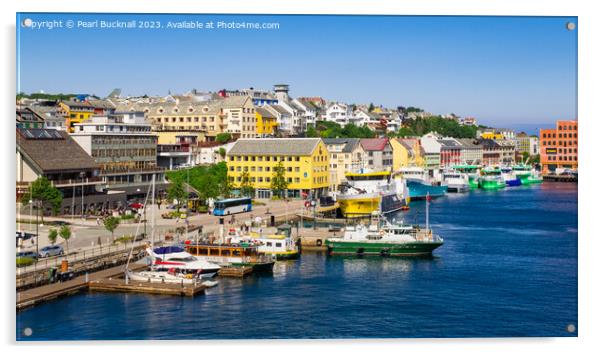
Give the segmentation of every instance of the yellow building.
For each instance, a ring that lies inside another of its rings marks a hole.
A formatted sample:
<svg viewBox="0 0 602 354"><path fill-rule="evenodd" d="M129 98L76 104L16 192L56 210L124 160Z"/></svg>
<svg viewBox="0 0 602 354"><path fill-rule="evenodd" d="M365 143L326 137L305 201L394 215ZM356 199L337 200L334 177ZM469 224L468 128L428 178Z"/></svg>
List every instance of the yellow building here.
<svg viewBox="0 0 602 354"><path fill-rule="evenodd" d="M230 150L227 157L228 177L234 188L239 188L242 181L242 172L248 172L251 183L255 189L257 198L270 198L273 194L271 188L271 181L273 177L275 167L282 163L285 173L285 178L288 183L288 196L297 198L305 195L315 197L323 196L328 190L329 182L329 173L328 169L329 161L328 151L323 141L319 138L290 138L284 139L265 138L261 139L239 139Z"/></svg>
<svg viewBox="0 0 602 354"><path fill-rule="evenodd" d="M393 150L393 171L397 171L403 167L424 167L424 151L421 146L419 139L406 138L404 139L399 138L389 139Z"/></svg>
<svg viewBox="0 0 602 354"><path fill-rule="evenodd" d="M329 138L323 139L330 156L329 166L330 178L330 185L329 189L332 191L337 191L339 185L346 181L345 173L353 172L357 173L364 167L366 155L359 138Z"/></svg>
<svg viewBox="0 0 602 354"><path fill-rule="evenodd" d="M501 140L505 139L504 135L500 133L492 132L483 132L480 136L481 138L486 139Z"/></svg>
<svg viewBox="0 0 602 354"><path fill-rule="evenodd" d="M260 107L255 108L256 124L256 132L259 137L263 137L267 136L274 135L277 129L278 125L276 116L268 110Z"/></svg>
<svg viewBox="0 0 602 354"><path fill-rule="evenodd" d="M61 101L58 105L60 114L65 117L65 125L70 133L74 133L74 124L78 123L82 123L88 120L92 116L104 116L115 112L115 106L110 102L103 100L93 99L95 100L77 101L73 100L69 101Z"/></svg>
<svg viewBox="0 0 602 354"><path fill-rule="evenodd" d="M73 128L74 124L78 123L82 123L90 118L94 113L94 108L86 102L72 101L60 101L59 106L60 111L65 117L65 125L70 133L74 132Z"/></svg>
<svg viewBox="0 0 602 354"><path fill-rule="evenodd" d="M225 131L226 125L223 112L220 106L214 101L209 102L167 102L155 103L147 105L137 105L130 108L131 109L145 112L148 121L152 124L153 130L159 134L160 144L171 144L171 137L177 135L177 131L198 135L202 140L198 141L214 140L216 135Z"/></svg>

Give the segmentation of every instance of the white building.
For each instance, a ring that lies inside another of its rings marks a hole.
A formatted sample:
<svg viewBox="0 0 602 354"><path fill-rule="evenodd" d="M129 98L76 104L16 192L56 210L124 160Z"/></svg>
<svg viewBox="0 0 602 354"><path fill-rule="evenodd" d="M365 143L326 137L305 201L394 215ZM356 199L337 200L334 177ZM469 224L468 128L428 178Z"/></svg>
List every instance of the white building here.
<svg viewBox="0 0 602 354"><path fill-rule="evenodd" d="M329 105L326 110L325 115L325 120L328 121L335 122L341 125L345 125L350 122L353 118L353 114L352 107L348 105L341 103L336 102Z"/></svg>

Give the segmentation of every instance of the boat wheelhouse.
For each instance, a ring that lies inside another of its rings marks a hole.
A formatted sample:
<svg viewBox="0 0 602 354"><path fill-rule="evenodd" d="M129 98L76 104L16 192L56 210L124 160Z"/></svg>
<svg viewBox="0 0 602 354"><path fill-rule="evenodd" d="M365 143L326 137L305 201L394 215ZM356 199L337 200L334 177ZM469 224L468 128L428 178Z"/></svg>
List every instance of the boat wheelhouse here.
<svg viewBox="0 0 602 354"><path fill-rule="evenodd" d="M407 204L408 194L408 190L403 179L393 178L391 172L387 171L380 171L376 172L346 173L347 182L341 186L341 192L337 194L337 200L340 209L344 217L351 217L368 216L375 211L379 211L385 214L400 210Z"/></svg>
<svg viewBox="0 0 602 354"><path fill-rule="evenodd" d="M481 175L479 178L479 187L486 190L494 190L504 188L507 186L503 179L500 168L495 167L486 167L481 170Z"/></svg>
<svg viewBox="0 0 602 354"><path fill-rule="evenodd" d="M467 174L462 173L454 171L445 171L442 176L442 185L447 187L447 192L455 192L459 193L466 192L470 190L469 179Z"/></svg>
<svg viewBox="0 0 602 354"><path fill-rule="evenodd" d="M468 177L469 183L469 185L471 189L475 189L479 187L479 183L478 180L480 175L479 170L480 170L480 166L476 165L456 165L451 168L454 170L461 173L465 173Z"/></svg>

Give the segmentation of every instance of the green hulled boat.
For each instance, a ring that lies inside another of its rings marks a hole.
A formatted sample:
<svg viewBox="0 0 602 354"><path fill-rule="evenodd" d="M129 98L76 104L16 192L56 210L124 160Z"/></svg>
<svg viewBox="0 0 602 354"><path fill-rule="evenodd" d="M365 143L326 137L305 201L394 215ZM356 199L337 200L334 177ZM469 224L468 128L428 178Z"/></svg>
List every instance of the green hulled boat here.
<svg viewBox="0 0 602 354"><path fill-rule="evenodd" d="M507 186L501 174L501 170L498 168L493 168L489 167L481 170L481 175L478 180L479 182L479 187L483 189L490 190L494 190L504 188Z"/></svg>
<svg viewBox="0 0 602 354"><path fill-rule="evenodd" d="M346 227L343 238L331 238L326 240L326 245L331 255L386 256L429 256L437 248L443 245L443 239L434 233L428 227L423 229L416 225L409 225L401 223L392 223L381 217L378 213L373 215L370 225L366 225L360 224Z"/></svg>
<svg viewBox="0 0 602 354"><path fill-rule="evenodd" d="M478 182L479 175L478 171L480 167L481 166L473 165L457 165L452 167L455 170L462 173L466 173L468 176L469 181L468 181L470 189L475 189L479 187L479 180Z"/></svg>
<svg viewBox="0 0 602 354"><path fill-rule="evenodd" d="M531 165L525 164L518 164L511 167L515 172L516 176L520 179L522 184L525 185L534 184L543 182L543 178L533 169Z"/></svg>

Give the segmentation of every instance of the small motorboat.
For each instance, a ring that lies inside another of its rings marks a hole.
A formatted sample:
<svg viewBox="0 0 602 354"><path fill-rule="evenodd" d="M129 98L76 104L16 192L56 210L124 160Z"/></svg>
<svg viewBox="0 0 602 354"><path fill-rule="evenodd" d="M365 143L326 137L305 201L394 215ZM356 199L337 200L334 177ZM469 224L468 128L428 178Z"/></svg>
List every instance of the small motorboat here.
<svg viewBox="0 0 602 354"><path fill-rule="evenodd" d="M203 281L201 284L209 288L214 287L218 285L218 282L216 281L206 280L208 281Z"/></svg>

